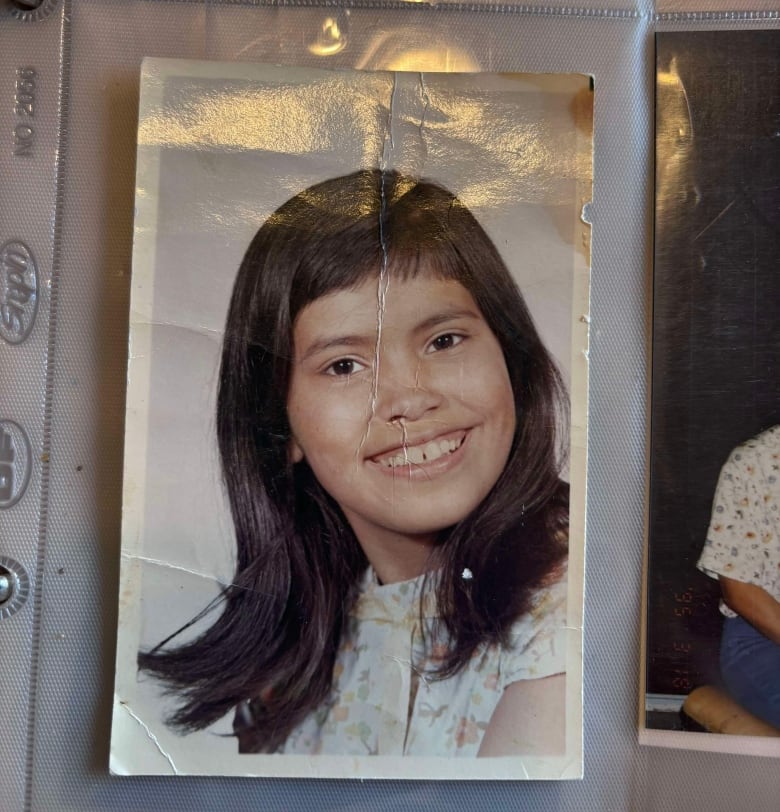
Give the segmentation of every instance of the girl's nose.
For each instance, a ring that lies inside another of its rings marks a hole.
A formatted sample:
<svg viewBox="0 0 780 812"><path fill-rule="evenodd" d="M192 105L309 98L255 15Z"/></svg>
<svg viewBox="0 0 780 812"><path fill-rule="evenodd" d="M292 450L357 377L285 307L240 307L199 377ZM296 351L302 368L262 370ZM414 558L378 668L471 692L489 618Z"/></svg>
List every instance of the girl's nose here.
<svg viewBox="0 0 780 812"><path fill-rule="evenodd" d="M384 421L391 422L403 419L407 421L419 420L430 412L436 410L443 403L443 395L430 386L425 380L419 363L414 363L413 367L400 369L395 365L386 364L384 369L380 359L377 387L376 414Z"/></svg>

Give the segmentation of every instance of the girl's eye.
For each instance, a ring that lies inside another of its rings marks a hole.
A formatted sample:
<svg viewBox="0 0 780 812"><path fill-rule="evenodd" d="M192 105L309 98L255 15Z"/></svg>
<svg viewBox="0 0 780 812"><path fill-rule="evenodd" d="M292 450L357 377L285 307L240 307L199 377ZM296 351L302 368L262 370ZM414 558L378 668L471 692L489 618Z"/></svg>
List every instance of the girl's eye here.
<svg viewBox="0 0 780 812"><path fill-rule="evenodd" d="M345 358L337 360L326 368L325 373L334 376L349 376L365 368L364 365L352 359Z"/></svg>
<svg viewBox="0 0 780 812"><path fill-rule="evenodd" d="M464 336L451 333L447 333L439 336L431 342L430 347L432 351L439 351L449 349L459 344L464 340Z"/></svg>

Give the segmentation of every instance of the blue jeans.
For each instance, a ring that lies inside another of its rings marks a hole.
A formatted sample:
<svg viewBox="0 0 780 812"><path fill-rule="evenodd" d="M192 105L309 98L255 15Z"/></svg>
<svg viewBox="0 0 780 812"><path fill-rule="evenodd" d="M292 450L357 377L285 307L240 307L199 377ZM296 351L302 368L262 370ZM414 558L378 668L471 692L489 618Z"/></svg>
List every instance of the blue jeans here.
<svg viewBox="0 0 780 812"><path fill-rule="evenodd" d="M780 728L780 646L768 639L741 617L725 618L721 642L720 657L721 674L728 691L737 702L752 713L775 727Z"/></svg>

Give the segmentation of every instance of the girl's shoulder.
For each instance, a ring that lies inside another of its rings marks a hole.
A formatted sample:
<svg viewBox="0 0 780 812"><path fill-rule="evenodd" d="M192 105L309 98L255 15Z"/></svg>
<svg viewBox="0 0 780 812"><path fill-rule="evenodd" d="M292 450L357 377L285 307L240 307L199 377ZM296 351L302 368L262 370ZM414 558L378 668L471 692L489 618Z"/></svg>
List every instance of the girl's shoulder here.
<svg viewBox="0 0 780 812"><path fill-rule="evenodd" d="M751 476L763 474L764 463L775 464L780 457L780 424L771 427L754 437L750 438L733 449L723 467L724 472L733 474L741 477L747 474ZM759 470L755 471L753 466L758 465Z"/></svg>
<svg viewBox="0 0 780 812"><path fill-rule="evenodd" d="M537 589L533 595L530 610L514 622L510 629L508 645L502 647L501 660L502 687L520 680L541 678L566 672L566 644L568 579L565 567L557 579Z"/></svg>

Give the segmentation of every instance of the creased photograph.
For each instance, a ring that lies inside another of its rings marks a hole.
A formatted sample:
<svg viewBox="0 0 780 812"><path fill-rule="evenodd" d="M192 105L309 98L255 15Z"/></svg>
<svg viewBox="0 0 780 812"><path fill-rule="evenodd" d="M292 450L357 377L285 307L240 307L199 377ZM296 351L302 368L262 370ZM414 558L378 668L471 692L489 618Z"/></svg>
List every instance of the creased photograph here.
<svg viewBox="0 0 780 812"><path fill-rule="evenodd" d="M578 778L582 773L582 631L586 454L593 87L589 76L346 72L150 59L142 68L127 393L120 607L111 763L113 773L499 779Z"/></svg>

